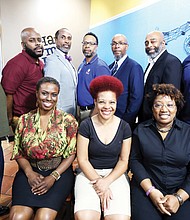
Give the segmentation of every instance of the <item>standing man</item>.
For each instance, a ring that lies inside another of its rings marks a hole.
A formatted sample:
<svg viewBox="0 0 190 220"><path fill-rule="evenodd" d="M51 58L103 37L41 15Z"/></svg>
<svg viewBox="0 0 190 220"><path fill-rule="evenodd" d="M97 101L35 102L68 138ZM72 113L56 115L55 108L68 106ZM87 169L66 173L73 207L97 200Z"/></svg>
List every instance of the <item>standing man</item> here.
<svg viewBox="0 0 190 220"><path fill-rule="evenodd" d="M181 63L179 59L173 55L167 52L163 33L159 31L155 31L148 33L145 40L145 50L148 56L149 62L149 63L145 71L144 80L145 85L144 92L144 96L152 90L152 85L156 83L161 84L161 83L172 84L177 88L180 90L181 81L182 73L182 67ZM147 102L145 98L143 102L141 114L139 115L140 121L144 121L148 119L152 118L152 114Z"/></svg>
<svg viewBox="0 0 190 220"><path fill-rule="evenodd" d="M118 99L117 103L117 107L115 115L123 119L129 123L132 129L135 127L135 121L139 111L143 98L144 85L143 80L143 70L141 66L127 55L128 43L126 36L125 36L121 34L117 34L112 38L111 47L115 60L109 67L110 67L113 76L117 78L123 83L124 89L123 93L121 95Z"/></svg>
<svg viewBox="0 0 190 220"><path fill-rule="evenodd" d="M185 122L189 124L190 124L190 55L188 55L185 59L182 64L183 68L182 81L182 88L181 90L184 97L185 103L183 109L180 111L179 118L180 119Z"/></svg>
<svg viewBox="0 0 190 220"><path fill-rule="evenodd" d="M7 98L7 108L9 124L12 126L13 130L15 129L19 116L30 111L31 110L36 108L36 84L39 79L43 77L43 63L39 59L43 54L43 49L42 40L40 34L33 28L25 28L21 33L21 44L23 48L22 53L20 53L9 61L4 68L2 72L2 85L6 94Z"/></svg>
<svg viewBox="0 0 190 220"><path fill-rule="evenodd" d="M60 90L58 102L57 104L59 109L60 109L75 116L76 116L76 94L77 78L77 74L74 67L71 63L71 58L67 55L70 50L72 42L72 36L68 29L64 28L62 28L55 33L55 37L56 49L55 49L53 54L47 57L45 67L45 76L50 76L56 79L60 84Z"/></svg>
<svg viewBox="0 0 190 220"><path fill-rule="evenodd" d="M4 160L3 151L1 143L3 137L8 136L10 133L8 122L7 116L6 103L6 97L2 87L0 83L0 98L1 102L0 107L0 192L1 194L1 189L2 181L4 173ZM9 212L9 208L5 206L0 205L0 216L7 214Z"/></svg>
<svg viewBox="0 0 190 220"><path fill-rule="evenodd" d="M87 117L91 114L94 108L94 102L92 97L90 94L89 90L89 86L91 81L98 76L105 75L111 75L109 68L105 62L99 58L98 57L97 53L98 43L98 39L97 37L94 33L90 32L83 37L82 47L82 51L85 57L85 58L81 64L78 69L78 75L77 96L77 100L79 108L79 114L78 112L79 121L81 121Z"/></svg>

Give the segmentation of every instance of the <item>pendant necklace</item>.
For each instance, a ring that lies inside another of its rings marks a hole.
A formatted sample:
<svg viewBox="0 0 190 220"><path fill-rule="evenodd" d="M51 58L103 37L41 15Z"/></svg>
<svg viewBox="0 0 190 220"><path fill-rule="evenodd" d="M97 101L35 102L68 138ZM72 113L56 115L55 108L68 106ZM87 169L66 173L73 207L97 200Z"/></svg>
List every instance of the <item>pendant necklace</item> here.
<svg viewBox="0 0 190 220"><path fill-rule="evenodd" d="M167 130L159 128L157 124L156 125L157 130L161 132L162 133L166 133L170 131L172 127L171 127L168 129Z"/></svg>

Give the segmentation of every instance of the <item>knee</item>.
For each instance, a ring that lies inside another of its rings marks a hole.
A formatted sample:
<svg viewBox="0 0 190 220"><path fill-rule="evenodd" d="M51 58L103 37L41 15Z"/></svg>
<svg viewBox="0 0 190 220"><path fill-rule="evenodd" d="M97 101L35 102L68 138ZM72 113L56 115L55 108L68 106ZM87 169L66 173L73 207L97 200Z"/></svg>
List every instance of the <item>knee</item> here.
<svg viewBox="0 0 190 220"><path fill-rule="evenodd" d="M49 210L41 208L41 209L36 212L35 219L40 220L54 220L56 217L57 216L57 212L53 210Z"/></svg>
<svg viewBox="0 0 190 220"><path fill-rule="evenodd" d="M15 212L10 212L9 219L10 220L24 220L22 219L28 220L32 218L33 214L28 215L30 214L27 213L18 211L13 211Z"/></svg>

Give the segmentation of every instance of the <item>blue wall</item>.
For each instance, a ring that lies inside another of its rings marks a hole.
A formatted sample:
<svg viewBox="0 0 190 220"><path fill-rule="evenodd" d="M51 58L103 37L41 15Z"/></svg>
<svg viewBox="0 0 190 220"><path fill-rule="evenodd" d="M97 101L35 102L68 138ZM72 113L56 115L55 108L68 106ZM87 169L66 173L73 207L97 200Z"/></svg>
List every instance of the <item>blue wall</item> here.
<svg viewBox="0 0 190 220"><path fill-rule="evenodd" d="M129 43L129 48L127 52L130 57L134 59L142 65L143 69L145 69L147 62L147 57L144 50L144 42L146 34L151 31L155 30L159 30L167 33L166 40L170 39L167 44L167 51L175 55L182 61L183 61L188 54L185 50L184 46L185 40L187 43L186 50L190 50L190 22L190 4L190 0L162 0L154 4L131 13L115 19L93 28L91 28L91 31L97 34L100 42L98 51L99 57L100 57L109 64L113 61L113 57L110 44L112 38L115 34L120 33L126 35Z"/></svg>

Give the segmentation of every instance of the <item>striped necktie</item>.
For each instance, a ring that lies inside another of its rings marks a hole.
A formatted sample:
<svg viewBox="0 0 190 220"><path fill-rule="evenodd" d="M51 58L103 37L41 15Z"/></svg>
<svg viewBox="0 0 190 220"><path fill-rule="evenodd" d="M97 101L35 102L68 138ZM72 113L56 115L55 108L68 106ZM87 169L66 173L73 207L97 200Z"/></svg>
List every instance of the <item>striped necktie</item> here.
<svg viewBox="0 0 190 220"><path fill-rule="evenodd" d="M111 70L111 74L112 76L116 74L118 66L118 65L117 61L116 61L112 69Z"/></svg>

